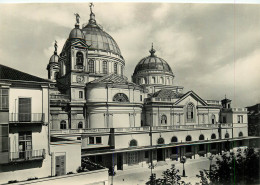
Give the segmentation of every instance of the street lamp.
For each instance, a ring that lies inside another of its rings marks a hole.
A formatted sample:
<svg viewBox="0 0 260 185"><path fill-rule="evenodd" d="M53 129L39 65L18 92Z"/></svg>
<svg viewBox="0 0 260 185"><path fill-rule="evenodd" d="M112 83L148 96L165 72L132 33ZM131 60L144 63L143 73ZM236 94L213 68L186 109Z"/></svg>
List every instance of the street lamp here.
<svg viewBox="0 0 260 185"><path fill-rule="evenodd" d="M185 158L187 157L183 156L180 161L180 163L183 163L183 173L182 177L186 177L184 165L185 164L187 159Z"/></svg>
<svg viewBox="0 0 260 185"><path fill-rule="evenodd" d="M209 171L211 174L212 161L214 157L213 155L212 155L207 158L210 160L210 164Z"/></svg>

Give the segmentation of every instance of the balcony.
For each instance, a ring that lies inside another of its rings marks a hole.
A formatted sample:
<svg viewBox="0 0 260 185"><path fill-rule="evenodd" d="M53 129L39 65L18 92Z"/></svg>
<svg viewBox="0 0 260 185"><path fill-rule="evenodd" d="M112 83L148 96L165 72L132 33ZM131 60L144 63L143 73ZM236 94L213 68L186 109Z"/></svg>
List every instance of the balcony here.
<svg viewBox="0 0 260 185"><path fill-rule="evenodd" d="M44 113L28 113L30 114L26 113L10 113L9 116L9 123L44 123L45 119L44 120L45 116Z"/></svg>
<svg viewBox="0 0 260 185"><path fill-rule="evenodd" d="M39 150L24 151L18 152L10 152L9 157L9 162L21 162L28 161L43 160L45 157L45 149L41 149Z"/></svg>
<svg viewBox="0 0 260 185"><path fill-rule="evenodd" d="M199 125L182 125L162 126L152 126L152 131L165 130L199 130L204 129L202 130L211 129L217 129L219 124L201 124ZM81 134L102 133L108 133L110 132L110 128L87 128L85 129L63 129L51 130L51 134L54 135L63 135L70 134L74 135ZM114 132L116 133L119 132L119 133L126 132L150 132L150 126L146 126L142 127L130 127L114 128Z"/></svg>

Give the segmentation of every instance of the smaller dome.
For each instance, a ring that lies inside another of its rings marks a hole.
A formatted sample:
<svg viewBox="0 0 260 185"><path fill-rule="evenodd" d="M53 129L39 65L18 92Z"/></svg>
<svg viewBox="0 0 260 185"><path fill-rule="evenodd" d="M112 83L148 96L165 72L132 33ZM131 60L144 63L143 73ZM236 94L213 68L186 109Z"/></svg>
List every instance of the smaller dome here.
<svg viewBox="0 0 260 185"><path fill-rule="evenodd" d="M70 31L69 39L75 38L78 38L83 39L84 37L82 33L82 32L76 24L74 29L72 29L71 33Z"/></svg>
<svg viewBox="0 0 260 185"><path fill-rule="evenodd" d="M156 56L154 53L157 52L153 49L153 45L152 48L150 51L151 55L142 59L141 60L137 65L134 71L134 75L135 74L142 72L148 71L150 72L155 71L159 71L164 73L168 73L173 75L172 69L171 68L167 62L161 58Z"/></svg>
<svg viewBox="0 0 260 185"><path fill-rule="evenodd" d="M58 63L59 57L58 55L54 53L51 57L49 61L49 63Z"/></svg>

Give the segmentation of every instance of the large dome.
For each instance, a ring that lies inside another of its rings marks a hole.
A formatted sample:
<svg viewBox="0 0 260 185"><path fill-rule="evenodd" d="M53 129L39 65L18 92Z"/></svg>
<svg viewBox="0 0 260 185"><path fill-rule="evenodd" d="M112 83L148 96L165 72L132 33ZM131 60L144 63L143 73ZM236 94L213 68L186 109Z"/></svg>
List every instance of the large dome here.
<svg viewBox="0 0 260 185"><path fill-rule="evenodd" d="M152 71L156 72L160 72L173 74L171 67L168 64L164 59L158 57L154 54L155 52L156 51L152 48L150 51L150 56L144 58L140 60L140 61L137 65L134 71L134 74L137 74L141 72L152 72Z"/></svg>
<svg viewBox="0 0 260 185"><path fill-rule="evenodd" d="M90 45L90 50L98 50L106 52L110 52L121 57L122 57L121 52L117 44L114 39L99 26L96 22L94 13L91 12L90 17L89 23L85 26L82 29L86 42L87 45Z"/></svg>

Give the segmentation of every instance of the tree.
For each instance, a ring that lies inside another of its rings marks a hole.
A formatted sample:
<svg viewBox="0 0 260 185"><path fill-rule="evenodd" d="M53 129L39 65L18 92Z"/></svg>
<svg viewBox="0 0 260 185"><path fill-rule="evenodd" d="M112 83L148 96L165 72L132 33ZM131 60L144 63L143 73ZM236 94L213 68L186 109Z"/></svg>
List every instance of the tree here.
<svg viewBox="0 0 260 185"><path fill-rule="evenodd" d="M171 168L166 170L166 171L163 172L163 179L164 179L166 184L169 185L167 184L171 185L175 185L178 184L181 179L180 175L179 174L179 170L175 168L175 166L176 165L172 164Z"/></svg>
<svg viewBox="0 0 260 185"><path fill-rule="evenodd" d="M211 170L206 170L200 171L200 175L196 175L201 179L201 185L217 185L222 184L220 185L241 184L257 184L260 182L259 177L259 152L252 148L248 148L243 151L239 149L235 152L225 152L220 156L215 158L216 161L214 165L211 166Z"/></svg>
<svg viewBox="0 0 260 185"><path fill-rule="evenodd" d="M186 185L185 183L181 183L180 180L181 180L181 176L179 174L179 170L175 168L175 166L176 165L172 164L171 168L165 171L164 170L162 174L163 178L157 178L156 180L156 174L152 174L150 177L149 181L145 184L148 185L180 185L178 184Z"/></svg>

